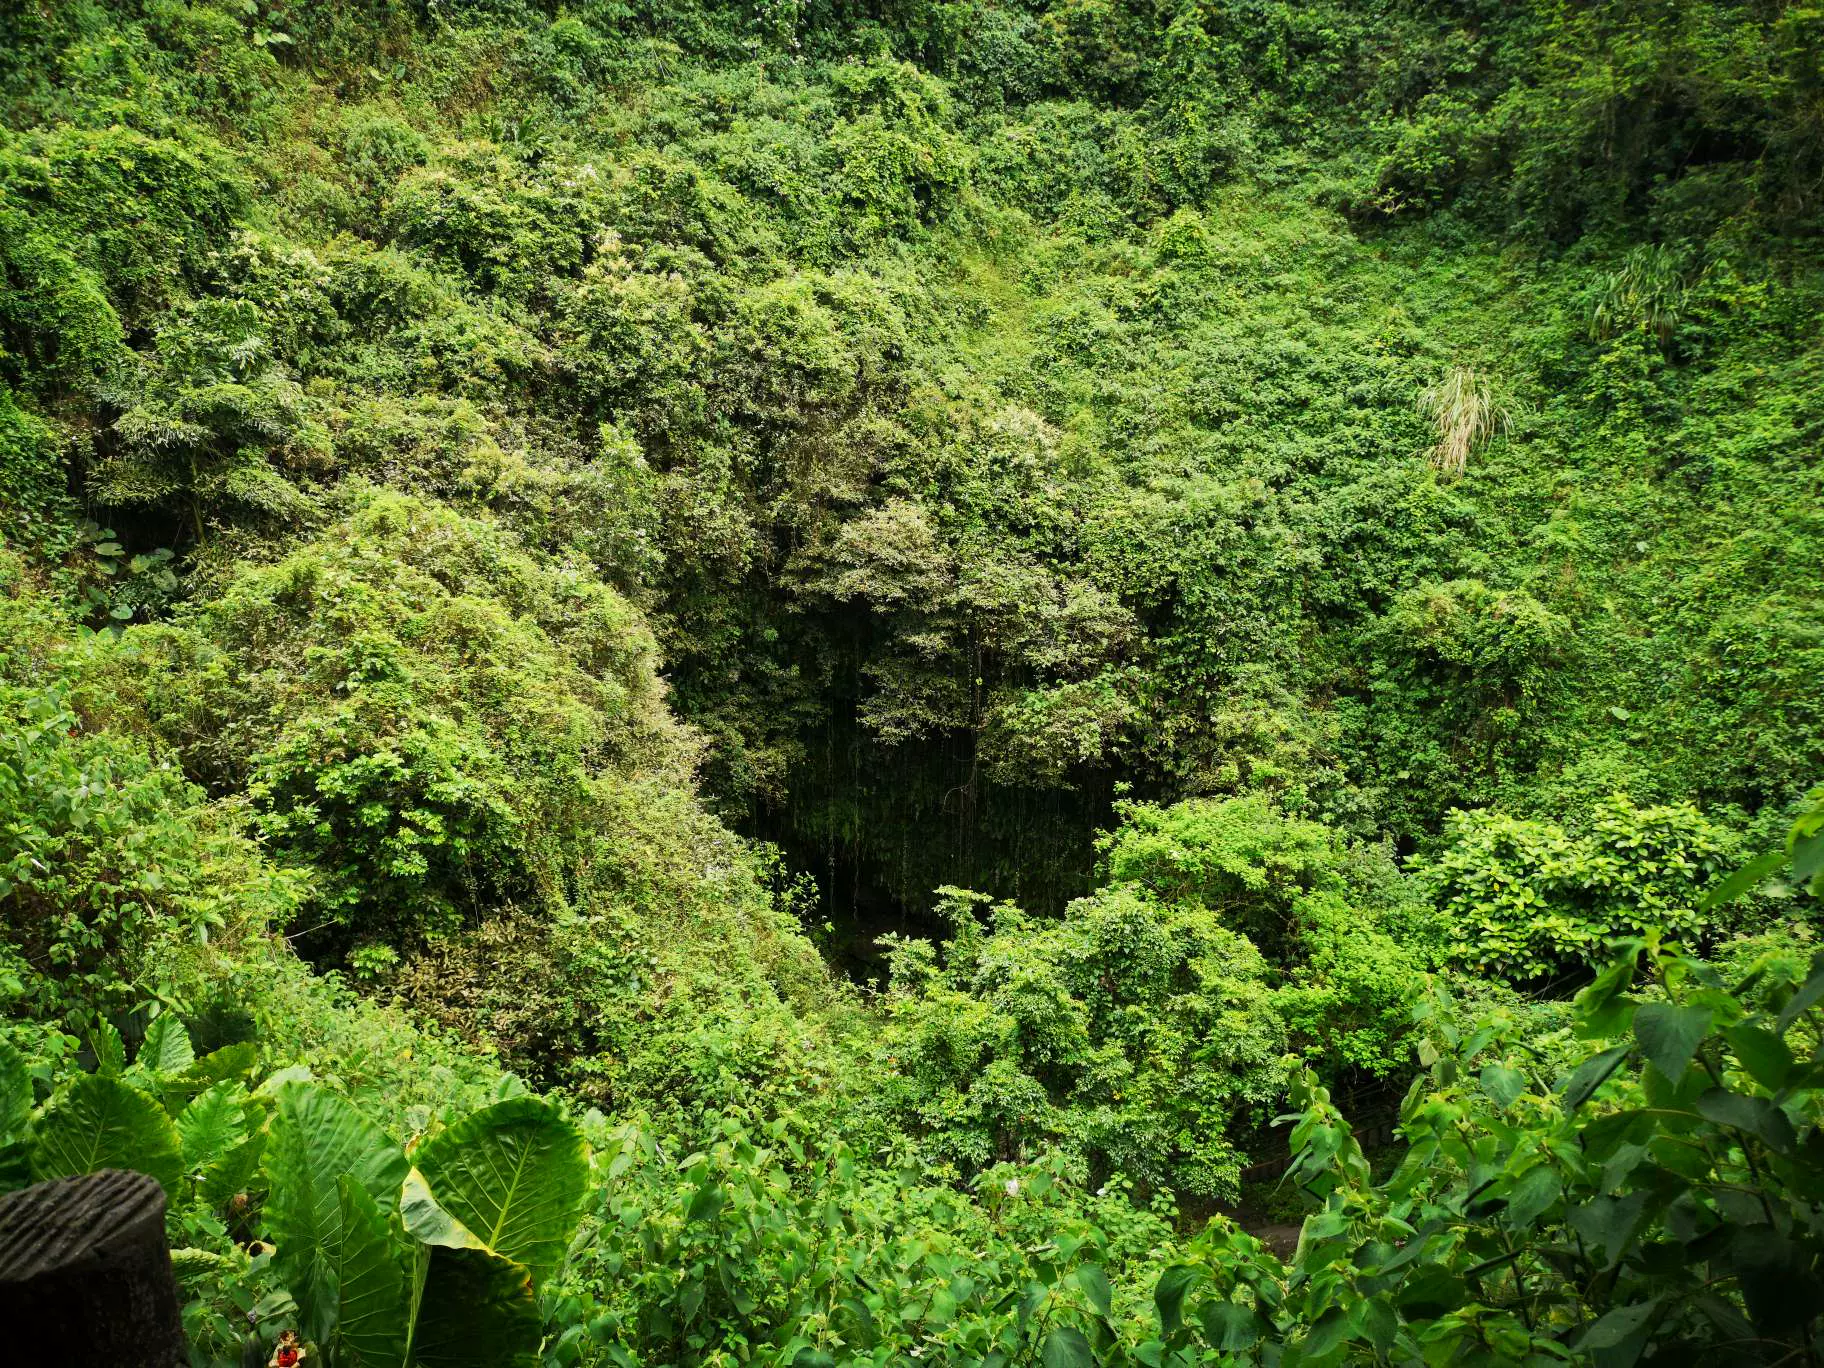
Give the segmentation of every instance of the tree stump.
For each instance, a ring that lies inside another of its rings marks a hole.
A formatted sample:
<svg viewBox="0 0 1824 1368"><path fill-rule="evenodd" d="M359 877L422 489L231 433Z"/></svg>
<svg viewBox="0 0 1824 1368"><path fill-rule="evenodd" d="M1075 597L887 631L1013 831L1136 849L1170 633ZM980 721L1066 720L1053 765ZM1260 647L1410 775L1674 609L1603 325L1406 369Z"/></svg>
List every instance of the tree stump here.
<svg viewBox="0 0 1824 1368"><path fill-rule="evenodd" d="M166 1199L156 1179L117 1169L92 1174L53 1180L0 1197L0 1326L7 1346L0 1356L17 1368L174 1368L187 1362L178 1299L165 1232Z"/></svg>

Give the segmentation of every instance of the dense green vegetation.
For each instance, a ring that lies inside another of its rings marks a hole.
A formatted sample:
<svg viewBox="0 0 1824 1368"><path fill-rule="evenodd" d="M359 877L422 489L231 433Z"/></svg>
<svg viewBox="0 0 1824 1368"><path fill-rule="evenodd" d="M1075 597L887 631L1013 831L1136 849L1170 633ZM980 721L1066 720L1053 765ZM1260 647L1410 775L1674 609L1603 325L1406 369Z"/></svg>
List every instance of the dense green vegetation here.
<svg viewBox="0 0 1824 1368"><path fill-rule="evenodd" d="M0 1186L123 1165L163 1183L195 1363L263 1362L288 1331L325 1364L1590 1363L1824 1361L1824 959L1813 959L1824 876L1824 337L1824 11L1757 0L1481 4L1407 0L953 0L876 6L519 0L27 0L0 22Z"/></svg>

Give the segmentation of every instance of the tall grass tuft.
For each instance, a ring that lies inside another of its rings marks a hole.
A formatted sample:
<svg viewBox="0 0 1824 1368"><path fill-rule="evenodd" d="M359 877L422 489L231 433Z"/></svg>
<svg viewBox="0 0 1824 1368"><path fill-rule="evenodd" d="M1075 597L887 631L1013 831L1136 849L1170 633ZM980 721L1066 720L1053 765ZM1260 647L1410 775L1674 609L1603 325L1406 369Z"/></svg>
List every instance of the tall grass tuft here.
<svg viewBox="0 0 1824 1368"><path fill-rule="evenodd" d="M1510 426L1507 413L1496 401L1488 378L1468 366L1455 366L1441 381L1420 391L1417 403L1419 412L1431 420L1438 438L1430 453L1432 465L1450 477L1459 476L1465 469L1470 452Z"/></svg>

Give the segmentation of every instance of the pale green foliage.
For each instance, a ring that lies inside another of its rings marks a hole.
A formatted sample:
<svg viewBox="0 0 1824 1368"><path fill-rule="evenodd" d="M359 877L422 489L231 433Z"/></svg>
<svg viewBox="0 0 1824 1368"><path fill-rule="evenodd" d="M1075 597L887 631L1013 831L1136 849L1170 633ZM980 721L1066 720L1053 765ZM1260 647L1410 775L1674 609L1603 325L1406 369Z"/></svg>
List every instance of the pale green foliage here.
<svg viewBox="0 0 1824 1368"><path fill-rule="evenodd" d="M1437 439L1430 453L1431 464L1448 477L1461 476L1472 452L1509 428L1509 418L1505 409L1496 399L1490 378L1467 366L1455 366L1442 379L1422 389L1417 400L1418 411L1431 422Z"/></svg>
<svg viewBox="0 0 1824 1368"><path fill-rule="evenodd" d="M1598 806L1575 834L1554 823L1491 812L1457 812L1448 820L1445 846L1422 868L1453 928L1459 955L1477 970L1523 981L1545 979L1601 960L1608 942L1619 936L1657 934L1696 947L1707 939L1708 921L1698 912L1706 886L1728 867L1736 846L1691 804L1637 808L1624 797L1614 795Z"/></svg>

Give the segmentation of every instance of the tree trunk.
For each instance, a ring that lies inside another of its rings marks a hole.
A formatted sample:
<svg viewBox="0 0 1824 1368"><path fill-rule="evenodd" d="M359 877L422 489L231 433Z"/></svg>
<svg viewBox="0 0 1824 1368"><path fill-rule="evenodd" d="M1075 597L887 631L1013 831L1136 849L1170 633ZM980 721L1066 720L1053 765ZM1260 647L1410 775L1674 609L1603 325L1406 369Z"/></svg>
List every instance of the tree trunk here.
<svg viewBox="0 0 1824 1368"><path fill-rule="evenodd" d="M19 1368L178 1368L187 1361L178 1298L165 1235L165 1196L155 1179L135 1172L109 1170L43 1183L0 1197L0 1322L6 1342L4 1361Z"/></svg>

